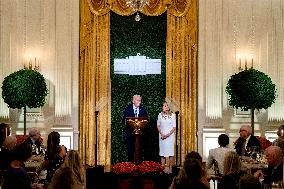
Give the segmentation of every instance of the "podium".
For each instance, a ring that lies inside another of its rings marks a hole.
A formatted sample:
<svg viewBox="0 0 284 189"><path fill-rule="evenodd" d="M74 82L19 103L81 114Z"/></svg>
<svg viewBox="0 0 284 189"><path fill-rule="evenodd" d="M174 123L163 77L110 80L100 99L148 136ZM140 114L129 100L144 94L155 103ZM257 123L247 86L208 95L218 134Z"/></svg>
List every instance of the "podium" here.
<svg viewBox="0 0 284 189"><path fill-rule="evenodd" d="M136 164L140 163L141 155L141 143L140 139L142 134L142 129L146 126L148 122L148 118L146 117L126 117L126 125L131 128L132 132L132 134L134 137L134 163Z"/></svg>

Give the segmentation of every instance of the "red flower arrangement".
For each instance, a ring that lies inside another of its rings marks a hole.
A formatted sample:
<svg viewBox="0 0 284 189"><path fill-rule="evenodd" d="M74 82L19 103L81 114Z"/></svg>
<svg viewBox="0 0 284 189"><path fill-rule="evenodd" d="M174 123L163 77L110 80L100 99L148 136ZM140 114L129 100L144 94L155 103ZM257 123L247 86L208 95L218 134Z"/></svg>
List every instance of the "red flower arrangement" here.
<svg viewBox="0 0 284 189"><path fill-rule="evenodd" d="M264 137L257 136L258 141L259 140L261 147L261 149L265 150L266 148L272 145L272 142L271 142L267 139Z"/></svg>
<svg viewBox="0 0 284 189"><path fill-rule="evenodd" d="M137 165L131 162L121 162L116 164L112 166L112 172L116 174L132 174L137 175L142 174L140 175L153 174L159 174L163 173L164 169L164 167L159 163L152 161L143 161L141 164Z"/></svg>
<svg viewBox="0 0 284 189"><path fill-rule="evenodd" d="M17 142L18 144L23 142L29 137L26 135L16 135Z"/></svg>
<svg viewBox="0 0 284 189"><path fill-rule="evenodd" d="M136 169L136 165L134 163L130 162L122 162L115 164L112 168L112 172L116 174L130 174L134 173Z"/></svg>
<svg viewBox="0 0 284 189"><path fill-rule="evenodd" d="M164 169L164 167L159 163L152 161L143 161L141 164L137 165L138 172L141 174L159 174L163 173Z"/></svg>
<svg viewBox="0 0 284 189"><path fill-rule="evenodd" d="M18 144L23 142L30 136L26 135L16 135L17 142ZM41 145L43 143L43 139L41 136L38 140L40 143Z"/></svg>

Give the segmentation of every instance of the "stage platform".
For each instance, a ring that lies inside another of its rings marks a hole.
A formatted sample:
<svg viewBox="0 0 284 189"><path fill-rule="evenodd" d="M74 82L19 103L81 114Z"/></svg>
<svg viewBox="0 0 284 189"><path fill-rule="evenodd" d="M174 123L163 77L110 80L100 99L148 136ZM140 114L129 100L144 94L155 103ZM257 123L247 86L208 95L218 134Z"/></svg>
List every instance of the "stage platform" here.
<svg viewBox="0 0 284 189"><path fill-rule="evenodd" d="M110 172L103 172L99 169L93 168L88 168L86 171L86 175L87 189L168 189L171 184L172 181L174 176L173 174L166 174L146 176L140 175L127 175L129 176L123 175L116 175Z"/></svg>

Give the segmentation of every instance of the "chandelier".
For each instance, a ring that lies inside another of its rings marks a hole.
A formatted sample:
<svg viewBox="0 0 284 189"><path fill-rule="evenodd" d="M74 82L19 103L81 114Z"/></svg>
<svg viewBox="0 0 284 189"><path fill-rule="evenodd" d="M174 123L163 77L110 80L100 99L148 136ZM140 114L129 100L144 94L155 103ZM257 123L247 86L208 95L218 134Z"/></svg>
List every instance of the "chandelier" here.
<svg viewBox="0 0 284 189"><path fill-rule="evenodd" d="M132 8L136 13L135 19L136 21L140 21L141 17L140 18L139 12L141 12L146 4L149 5L150 0L127 0L126 2L127 6Z"/></svg>

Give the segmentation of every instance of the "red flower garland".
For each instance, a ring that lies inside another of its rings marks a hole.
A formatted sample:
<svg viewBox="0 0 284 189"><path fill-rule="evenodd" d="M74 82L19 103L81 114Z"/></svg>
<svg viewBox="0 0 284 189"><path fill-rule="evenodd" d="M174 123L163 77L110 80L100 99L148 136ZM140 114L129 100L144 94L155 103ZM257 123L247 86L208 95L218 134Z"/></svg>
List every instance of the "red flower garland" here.
<svg viewBox="0 0 284 189"><path fill-rule="evenodd" d="M29 137L26 135L16 135L17 142L18 144L23 142Z"/></svg>
<svg viewBox="0 0 284 189"><path fill-rule="evenodd" d="M257 136L258 141L259 140L261 147L261 149L265 150L266 148L272 145L272 142L271 142L267 139L265 137L261 137Z"/></svg>
<svg viewBox="0 0 284 189"><path fill-rule="evenodd" d="M17 135L16 134L17 144L24 142L28 137L28 135ZM40 144L42 144L43 140L44 139L40 137L39 140Z"/></svg>
<svg viewBox="0 0 284 189"><path fill-rule="evenodd" d="M152 161L144 161L139 165L137 166L138 168L139 173L144 174L152 173L156 173L160 174L163 173L164 169L164 167L159 163Z"/></svg>
<svg viewBox="0 0 284 189"><path fill-rule="evenodd" d="M112 172L116 174L129 174L133 173L136 169L136 165L134 163L130 162L123 162L115 164L112 168Z"/></svg>
<svg viewBox="0 0 284 189"><path fill-rule="evenodd" d="M143 161L141 164L137 165L131 162L121 162L116 164L112 166L112 172L116 174L137 174L137 173L142 175L147 174L154 174L158 173L159 174L163 173L164 167L159 163L152 161Z"/></svg>

